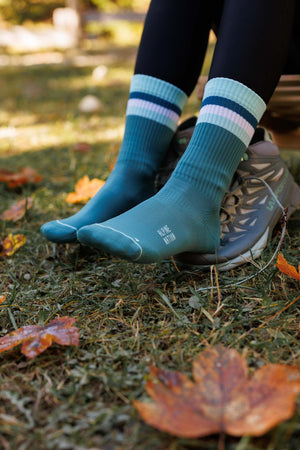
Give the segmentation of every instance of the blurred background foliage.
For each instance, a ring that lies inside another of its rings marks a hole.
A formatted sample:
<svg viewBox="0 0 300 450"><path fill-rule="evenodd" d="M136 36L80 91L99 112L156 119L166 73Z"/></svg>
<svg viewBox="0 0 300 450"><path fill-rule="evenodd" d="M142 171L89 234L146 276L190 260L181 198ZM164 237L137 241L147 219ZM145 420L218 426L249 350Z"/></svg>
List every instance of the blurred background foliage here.
<svg viewBox="0 0 300 450"><path fill-rule="evenodd" d="M147 0L64 0L0 0L0 18L7 22L20 25L27 21L35 22L46 21L51 19L54 8L70 6L78 8L82 12L94 8L106 12L116 12L119 10L142 10L148 4Z"/></svg>

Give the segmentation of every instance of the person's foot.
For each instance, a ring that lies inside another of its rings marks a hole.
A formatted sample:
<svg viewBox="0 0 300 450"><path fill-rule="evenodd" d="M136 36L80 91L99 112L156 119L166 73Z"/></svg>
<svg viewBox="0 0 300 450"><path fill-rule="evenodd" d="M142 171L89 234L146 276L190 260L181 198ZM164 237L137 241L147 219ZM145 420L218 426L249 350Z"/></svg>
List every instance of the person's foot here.
<svg viewBox="0 0 300 450"><path fill-rule="evenodd" d="M102 223L97 223L83 227L78 231L77 236L80 243L91 247L100 249L127 260L140 263L150 263L162 260L184 251L201 251L205 252L212 251L218 247L220 232L219 209L212 206L210 199L203 197L199 199L198 191L188 184L178 179L172 179L154 196L121 215ZM201 215L198 211L200 205Z"/></svg>
<svg viewBox="0 0 300 450"><path fill-rule="evenodd" d="M256 131L256 142L249 146L244 159L239 165L232 182L224 197L221 207L221 244L215 253L204 253L187 252L176 256L176 261L182 263L199 267L206 268L212 265L216 265L220 271L228 270L243 264L260 256L272 234L274 228L282 216L282 210L262 180L266 182L287 212L287 218L295 211L300 204L300 189L280 156L278 147L268 139L267 132L261 128Z"/></svg>
<svg viewBox="0 0 300 450"><path fill-rule="evenodd" d="M122 213L148 198L154 195L154 176L148 177L142 172L126 166L126 164L121 171L119 163L117 175L114 170L104 185L92 199L76 214L65 219L52 221L44 224L41 228L42 234L49 240L56 243L72 243L77 241L77 231L83 226L107 220Z"/></svg>
<svg viewBox="0 0 300 450"><path fill-rule="evenodd" d="M130 224L124 228L124 223L117 231L118 225L115 219L113 225L109 222L102 224L96 224L82 228L78 231L78 238L81 243L104 250L108 251L124 258L138 262L151 262L161 258L161 245L166 246L166 250L163 254L165 258L174 253L174 246L178 244L178 240L174 239L178 232L181 234L185 229L185 237L182 244L185 249L190 244L192 249L194 246L193 242L189 243L189 239L195 239L197 232L189 233L189 222L197 222L198 218L190 218L190 212L195 208L191 207L190 211L184 212L187 205L183 205L182 209L171 208L172 199L166 202L160 200L159 194L152 205L146 204L139 208L138 214L145 209L147 212L141 219L137 219L135 208L124 216ZM157 175L155 179L155 186L156 192L164 186L170 177L178 162L185 150L192 136L197 119L197 117L191 117L179 125L170 145L168 151ZM179 231L172 226L172 230L166 223L170 223L171 216L174 216L175 222L178 222ZM155 232L153 239L148 239L151 233L148 229L150 221ZM146 242L142 245L140 235L142 233ZM213 236L219 236L219 230L217 230ZM103 234L106 236L103 241ZM186 222L183 226L183 224L186 218ZM110 243L112 238L113 244ZM198 240L202 240L199 236ZM146 249L142 247L146 245ZM127 241L125 246L124 241ZM217 222L217 229L219 225Z"/></svg>
<svg viewBox="0 0 300 450"><path fill-rule="evenodd" d="M187 96L182 90L167 82L147 75L136 74L131 78L130 93L127 105L124 137L114 170L105 184L97 194L76 214L66 219L51 221L42 226L41 231L48 240L58 243L69 243L77 241L77 231L82 227L90 224L103 222L124 212L150 197L154 194L154 179L158 169L174 135L182 109L187 100Z"/></svg>
<svg viewBox="0 0 300 450"><path fill-rule="evenodd" d="M263 100L253 91L246 86L234 80L225 78L212 78L207 83L196 126L188 146L167 183L156 195L130 210L110 220L81 228L76 236L81 243L107 251L122 258L143 263L155 262L184 252L215 253L220 242L220 223L219 212L222 199L233 175L250 142L252 136L266 106Z"/></svg>

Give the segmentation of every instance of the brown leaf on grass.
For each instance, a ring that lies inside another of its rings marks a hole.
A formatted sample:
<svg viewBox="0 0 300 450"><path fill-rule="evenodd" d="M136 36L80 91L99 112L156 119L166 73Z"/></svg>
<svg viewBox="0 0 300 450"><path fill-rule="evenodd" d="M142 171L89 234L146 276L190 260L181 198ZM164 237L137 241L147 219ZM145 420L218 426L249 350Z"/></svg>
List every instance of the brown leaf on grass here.
<svg viewBox="0 0 300 450"><path fill-rule="evenodd" d="M193 365L194 382L181 372L171 372L159 369L154 367L150 368L151 379L146 383L146 389L153 401L152 403L135 401L134 405L147 423L159 429L180 437L193 438L223 432L236 436L250 435L260 436L279 423L291 417L294 411L296 398L300 390L300 374L297 368L278 364L268 364L259 369L249 379L247 362L237 351L221 346L207 348L195 358Z"/></svg>
<svg viewBox="0 0 300 450"><path fill-rule="evenodd" d="M3 212L0 216L0 220L14 221L14 222L19 220L24 216L26 211L30 209L32 206L33 201L32 197L28 197L28 198L23 199L11 205L10 208Z"/></svg>
<svg viewBox="0 0 300 450"><path fill-rule="evenodd" d="M12 188L17 187L31 183L37 183L41 181L42 177L33 169L29 167L20 168L19 172L14 172L4 169L0 169L0 182L6 182L7 186Z"/></svg>
<svg viewBox="0 0 300 450"><path fill-rule="evenodd" d="M276 265L277 267L280 271L281 272L293 278L298 281L300 281L300 265L299 263L298 271L298 273L296 268L288 263L284 257L284 256L279 253L278 256Z"/></svg>
<svg viewBox="0 0 300 450"><path fill-rule="evenodd" d="M75 192L68 194L66 198L66 202L74 204L87 201L94 196L105 183L105 181L94 178L95 179L90 180L88 176L86 175L80 179L75 185Z"/></svg>
<svg viewBox="0 0 300 450"><path fill-rule="evenodd" d="M73 149L78 152L81 153L85 153L90 151L91 149L91 145L89 143L83 142L79 142L75 144L74 143Z"/></svg>
<svg viewBox="0 0 300 450"><path fill-rule="evenodd" d="M71 326L76 322L76 318L66 317L60 317L53 320L44 326L34 325L30 325L22 327L5 336L0 339L0 353L11 349L20 344L22 344L21 352L28 357L32 359L47 349L54 342L61 345L79 345L79 336L78 329Z"/></svg>
<svg viewBox="0 0 300 450"><path fill-rule="evenodd" d="M14 235L10 233L4 240L0 245L0 257L3 256L12 256L18 249L24 245L26 241L26 237L22 234L18 234Z"/></svg>
<svg viewBox="0 0 300 450"><path fill-rule="evenodd" d="M5 302L6 298L6 295L4 294L2 295L0 295L0 305Z"/></svg>

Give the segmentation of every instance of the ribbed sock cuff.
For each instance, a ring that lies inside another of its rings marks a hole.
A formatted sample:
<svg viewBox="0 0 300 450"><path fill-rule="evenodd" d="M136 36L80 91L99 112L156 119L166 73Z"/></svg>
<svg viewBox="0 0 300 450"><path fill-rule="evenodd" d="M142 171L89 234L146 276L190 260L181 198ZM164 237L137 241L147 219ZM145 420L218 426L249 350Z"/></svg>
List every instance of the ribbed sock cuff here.
<svg viewBox="0 0 300 450"><path fill-rule="evenodd" d="M252 90L237 81L225 78L213 78L207 83L196 127L189 145L186 151L174 172L174 177L184 180L191 184L203 194L214 201L219 202L233 174L253 135L258 122L262 115L266 106L263 100Z"/></svg>
<svg viewBox="0 0 300 450"><path fill-rule="evenodd" d="M174 85L158 78L146 75L136 74L132 78L130 88L130 93L136 91L150 94L155 95L166 101L173 103L177 106L182 110L186 103L188 99L187 95L180 89Z"/></svg>
<svg viewBox="0 0 300 450"><path fill-rule="evenodd" d="M128 103L126 113L127 116L139 116L153 121L169 128L175 133L183 107L187 100L186 94L178 88L164 81L144 75L134 75L132 79Z"/></svg>
<svg viewBox="0 0 300 450"><path fill-rule="evenodd" d="M240 83L230 79L222 78L214 78L209 81L206 88L197 124L204 123L209 123L224 128L239 138L244 144L247 147L255 131L257 124L265 109L265 103L257 94L247 87Z"/></svg>
<svg viewBox="0 0 300 450"><path fill-rule="evenodd" d="M237 81L227 78L220 77L216 78L213 78L208 81L205 87L203 102L207 97L216 96L224 97L235 102L236 102L247 110L259 121L263 114L266 108L266 105L262 98L252 90L245 85Z"/></svg>

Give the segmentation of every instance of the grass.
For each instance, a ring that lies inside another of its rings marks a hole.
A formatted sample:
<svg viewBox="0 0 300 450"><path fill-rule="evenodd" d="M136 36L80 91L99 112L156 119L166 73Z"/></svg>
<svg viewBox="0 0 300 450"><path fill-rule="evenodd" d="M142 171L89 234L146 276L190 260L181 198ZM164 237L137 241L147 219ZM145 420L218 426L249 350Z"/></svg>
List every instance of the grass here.
<svg viewBox="0 0 300 450"><path fill-rule="evenodd" d="M208 344L220 343L240 350L253 370L266 362L299 364L299 303L292 306L260 329L259 325L280 310L299 294L299 284L278 273L274 264L243 286L222 290L220 300L216 291L200 293L197 289L217 284L209 272L176 270L172 262L144 265L130 264L108 255L75 245L59 246L46 241L38 230L45 221L74 213L79 208L65 203L66 194L73 190L75 181L87 173L91 177L106 178L121 141L129 82L132 72L138 39L136 35L122 44L113 40L100 39L82 51L89 63L78 65L79 55L73 55L60 64L39 64L39 55L35 55L36 64L31 66L21 64L1 68L0 118L6 130L1 136L0 167L15 170L23 166L31 166L43 176L41 184L16 190L0 185L1 212L15 201L27 195L34 195L34 206L20 222L0 222L0 235L2 239L10 232L26 234L27 242L13 257L0 259L0 293L7 293L7 301L0 306L1 337L19 327L30 324L44 324L56 317L65 315L76 317L80 333L80 347L60 347L55 345L32 361L21 355L18 349L0 355L0 447L4 449L77 449L150 449L217 449L219 436L196 440L179 439L160 432L144 424L133 407L132 400L145 397L144 386L150 364L190 374L193 358ZM299 449L299 404L295 416L260 438L226 438L226 449L266 449L270 450ZM218 275L220 286L251 275L270 258L278 240L277 234L254 266L250 264ZM290 220L282 251L290 263L296 265L299 261L299 229L300 219L299 212ZM101 113L87 116L79 113L77 107L81 97L90 93L97 95L102 103ZM299 179L299 152L283 152L283 156ZM105 64L108 70L103 80L94 81L92 73L95 64ZM194 94L184 112L184 117L197 112L199 105ZM76 152L74 145L84 141L91 145L91 151L84 153ZM223 308L215 314L219 299ZM24 63L24 55L17 58Z"/></svg>

